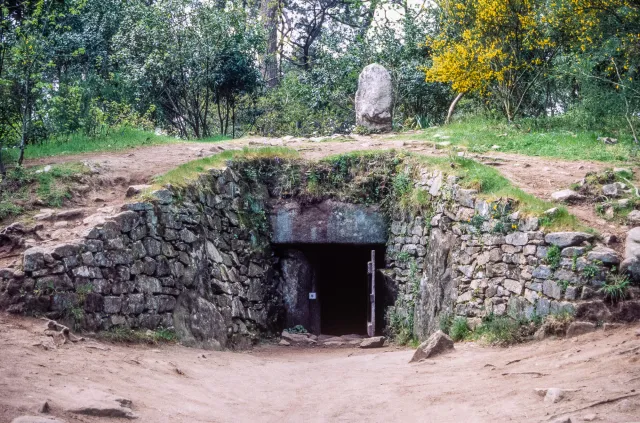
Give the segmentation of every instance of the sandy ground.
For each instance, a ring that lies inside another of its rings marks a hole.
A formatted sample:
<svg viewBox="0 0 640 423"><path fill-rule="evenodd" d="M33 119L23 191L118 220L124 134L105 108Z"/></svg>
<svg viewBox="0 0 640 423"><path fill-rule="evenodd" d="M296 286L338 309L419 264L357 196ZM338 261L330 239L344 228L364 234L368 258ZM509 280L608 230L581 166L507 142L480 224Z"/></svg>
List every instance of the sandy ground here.
<svg viewBox="0 0 640 423"><path fill-rule="evenodd" d="M570 417L573 423L594 417L601 422L640 422L640 338L638 325L607 332L600 331L572 339L550 340L507 348L484 347L471 343L456 344L455 351L428 361L410 364L411 350L392 347L375 350L343 349L302 349L265 345L244 353L206 351L173 345L155 346L128 346L99 343L93 339L47 351L35 345L42 336L43 321L0 314L0 422L9 422L14 417L35 412L44 401L49 400L52 415L70 422L106 422L120 419L77 416L64 410L82 402L69 393L87 390L109 393L132 400L133 410L142 422L378 422L552 422L559 417ZM546 403L533 389L552 387L573 390L559 403ZM601 405L592 404L611 399L617 399Z"/></svg>

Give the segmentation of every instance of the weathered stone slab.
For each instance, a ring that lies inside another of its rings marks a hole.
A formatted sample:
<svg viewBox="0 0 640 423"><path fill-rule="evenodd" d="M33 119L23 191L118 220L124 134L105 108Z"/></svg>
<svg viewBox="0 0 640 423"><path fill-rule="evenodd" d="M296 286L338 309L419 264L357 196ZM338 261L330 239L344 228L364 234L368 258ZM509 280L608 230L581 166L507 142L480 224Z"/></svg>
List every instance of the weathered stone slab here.
<svg viewBox="0 0 640 423"><path fill-rule="evenodd" d="M369 348L379 348L384 346L385 338L384 336L377 336L379 337L364 338L366 339L362 340L360 344L359 343L360 348L366 349Z"/></svg>
<svg viewBox="0 0 640 423"><path fill-rule="evenodd" d="M299 243L322 244L385 244L387 240L387 224L383 214L377 207L356 205L328 200L311 206L302 206L296 202L275 203L270 218L272 230L272 242L278 244L292 244Z"/></svg>
<svg viewBox="0 0 640 423"><path fill-rule="evenodd" d="M585 241L590 241L595 237L591 234L580 232L556 232L554 233L550 233L545 236L545 242L563 248L572 246L579 245Z"/></svg>

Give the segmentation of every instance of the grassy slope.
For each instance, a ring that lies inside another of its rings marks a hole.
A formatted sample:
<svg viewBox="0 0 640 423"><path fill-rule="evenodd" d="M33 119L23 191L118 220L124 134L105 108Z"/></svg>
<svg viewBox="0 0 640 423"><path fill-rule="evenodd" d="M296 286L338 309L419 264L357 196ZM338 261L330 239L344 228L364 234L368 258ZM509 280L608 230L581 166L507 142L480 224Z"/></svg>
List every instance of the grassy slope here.
<svg viewBox="0 0 640 423"><path fill-rule="evenodd" d="M221 168L225 166L227 161L242 158L252 159L272 157L278 157L283 159L298 158L298 151L289 148L281 147L245 148L241 150L228 150L221 153L200 159L185 163L170 171L157 177L154 181L154 188L156 189L164 185L169 184L177 186L184 186L196 179L199 175L207 170L217 168Z"/></svg>
<svg viewBox="0 0 640 423"><path fill-rule="evenodd" d="M429 167L440 168L445 174L454 174L461 177L460 184L464 187L477 189L481 197L491 201L508 198L516 200L518 204L517 209L524 215L541 216L543 212L554 207L558 207L558 212L552 217L543 217L540 224L550 230L589 230L564 208L531 195L516 187L495 168L481 164L473 160L461 158L428 157L416 155L410 155ZM196 179L198 175L209 169L224 167L227 161L240 158L278 157L283 159L298 158L298 152L292 149L280 147L265 147L252 149L246 148L242 150L229 150L216 155L186 163L160 176L155 179L153 189L157 189L167 184L178 186L183 186ZM324 162L335 160L342 156L357 156L361 155L374 157L384 152L372 151L359 151L323 158ZM430 201L428 197L419 195L414 198L408 199L406 206L420 209L421 203Z"/></svg>
<svg viewBox="0 0 640 423"><path fill-rule="evenodd" d="M115 130L107 135L103 135L96 137L90 137L80 134L73 134L69 136L50 139L38 144L27 146L25 155L27 159L34 159L44 157L78 154L92 152L117 151L135 147L155 145L164 143L181 142L177 138L159 135L150 132L129 128ZM230 137L218 136L195 141L206 142L215 142L230 139ZM17 155L17 149L11 149L5 162L10 163L14 162Z"/></svg>
<svg viewBox="0 0 640 423"><path fill-rule="evenodd" d="M454 146L464 147L470 151L481 153L492 150L492 146L500 146L496 151L517 153L532 156L554 157L569 160L590 160L608 162L628 161L633 155L634 145L630 139L622 138L617 145L606 145L601 141L596 140L598 136L606 136L610 134L582 131L573 131L558 129L553 129L542 131L530 128L525 122L520 125L510 125L503 122L491 121L479 118L473 118L460 122L456 122L446 126L430 128L417 134L401 135L396 137L402 139L426 140L434 142L449 142Z"/></svg>
<svg viewBox="0 0 640 423"><path fill-rule="evenodd" d="M61 207L65 201L71 198L70 187L90 170L81 163L65 163L49 166L47 172L42 171L43 167L16 168L10 169L0 189L0 222L4 219L13 217L43 207Z"/></svg>

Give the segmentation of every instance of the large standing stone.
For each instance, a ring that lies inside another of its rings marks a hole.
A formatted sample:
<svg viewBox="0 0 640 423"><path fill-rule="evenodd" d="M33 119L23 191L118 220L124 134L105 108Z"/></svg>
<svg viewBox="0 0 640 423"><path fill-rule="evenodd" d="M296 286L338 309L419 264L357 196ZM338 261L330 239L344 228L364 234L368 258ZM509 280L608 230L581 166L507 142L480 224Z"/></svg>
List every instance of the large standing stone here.
<svg viewBox="0 0 640 423"><path fill-rule="evenodd" d="M393 100L391 76L387 70L382 66L378 64L372 64L365 67L359 76L358 89L356 95L356 123L370 130L381 132L390 131L392 128L392 112Z"/></svg>
<svg viewBox="0 0 640 423"><path fill-rule="evenodd" d="M437 331L427 340L421 344L415 352L411 360L411 362L419 361L445 352L454 348L454 343L452 339L442 331Z"/></svg>

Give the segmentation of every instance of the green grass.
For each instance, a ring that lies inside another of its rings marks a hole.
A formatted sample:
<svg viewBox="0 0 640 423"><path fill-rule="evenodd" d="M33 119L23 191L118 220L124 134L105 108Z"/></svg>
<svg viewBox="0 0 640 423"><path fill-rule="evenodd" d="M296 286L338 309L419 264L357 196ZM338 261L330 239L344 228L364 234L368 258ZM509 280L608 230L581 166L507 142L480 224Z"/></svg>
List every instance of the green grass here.
<svg viewBox="0 0 640 423"><path fill-rule="evenodd" d="M506 316L496 316L491 314L484 317L481 324L472 332L467 335L467 338L491 345L497 345L506 346L525 341L528 337L534 333L538 326L536 322L524 319L516 319Z"/></svg>
<svg viewBox="0 0 640 423"><path fill-rule="evenodd" d="M148 146L169 143L176 143L182 141L174 137L158 135L154 133L131 128L121 128L107 134L94 137L89 137L79 133L52 138L37 144L28 145L25 151L26 160L46 157L108 151L119 151L141 146ZM230 137L218 135L210 138L194 140L200 142L216 142L230 139ZM13 163L17 159L18 149L10 149L5 159L7 163Z"/></svg>
<svg viewBox="0 0 640 423"><path fill-rule="evenodd" d="M121 327L115 327L105 331L99 332L98 337L103 340L114 343L147 344L172 343L176 342L177 338L175 333L173 330L160 328L154 331L148 330L137 330Z"/></svg>
<svg viewBox="0 0 640 423"><path fill-rule="evenodd" d="M73 183L79 181L89 170L83 163L65 163L51 166L49 172L38 172L44 167L16 168L9 169L7 176L2 182L2 187L0 191L0 221L43 206L50 207L61 207L65 201L71 198L70 188Z"/></svg>
<svg viewBox="0 0 640 423"><path fill-rule="evenodd" d="M189 162L185 163L170 171L157 177L154 181L154 189L169 184L180 187L183 187L196 179L202 173L210 169L223 168L229 160L246 159L275 158L288 159L298 158L298 151L284 147L245 148L241 150L228 150L218 154Z"/></svg>
<svg viewBox="0 0 640 423"><path fill-rule="evenodd" d="M430 128L417 134L405 135L397 135L398 139L428 140L435 143L448 142L454 147L463 147L472 152L481 153L493 150L492 146L500 146L496 151L516 153L531 156L536 156L560 158L568 160L588 160L608 162L627 161L635 155L633 141L623 136L616 145L606 145L601 141L596 140L598 136L609 136L609 133L598 133L594 131L574 131L551 128L547 130L540 130L528 125L526 121L519 125L508 124L503 122L477 118L469 118L460 122L455 122L446 126Z"/></svg>
<svg viewBox="0 0 640 423"><path fill-rule="evenodd" d="M431 157L419 156L419 160L426 164L439 168L445 173L458 175L461 179L460 183L463 187L478 190L479 197L491 201L508 198L515 200L517 204L516 209L520 211L522 216L542 216L540 220L541 226L556 230L590 230L579 223L577 218L569 213L566 208L544 200L527 193L515 186L495 168L480 163L474 160L460 157ZM555 207L559 209L553 216L544 216L543 212Z"/></svg>
<svg viewBox="0 0 640 423"><path fill-rule="evenodd" d="M377 159L395 152L365 151L358 151L324 158L318 163L330 166L330 179L333 180L345 175L350 176L354 167L360 166L362 171L371 171L371 167L380 173L382 167L392 168L403 163L403 160L415 160L418 165L441 170L447 174L455 174L461 178L460 183L463 187L477 189L481 198L491 201L509 198L515 200L517 209L524 216L542 216L540 222L543 227L555 230L588 230L572 215L563 207L540 199L517 188L495 168L479 163L473 160L457 157L429 157L405 153L401 153L388 163ZM182 187L191 182L208 169L224 167L229 160L270 158L277 157L284 159L298 158L298 153L292 149L280 147L267 147L254 149L231 150L212 156L186 163L156 178L153 187L158 188L167 184ZM398 173L390 182L394 190L398 191L404 206L416 209L427 209L432 202L425 190L412 189L411 176ZM545 211L555 207L559 210L552 216L543 216ZM324 193L331 191L326 182L321 188ZM310 179L311 185L318 184Z"/></svg>
<svg viewBox="0 0 640 423"><path fill-rule="evenodd" d="M614 303L618 302L625 299L628 294L628 289L630 285L630 282L627 276L622 274L609 274L606 283L599 290L604 296L608 300Z"/></svg>

